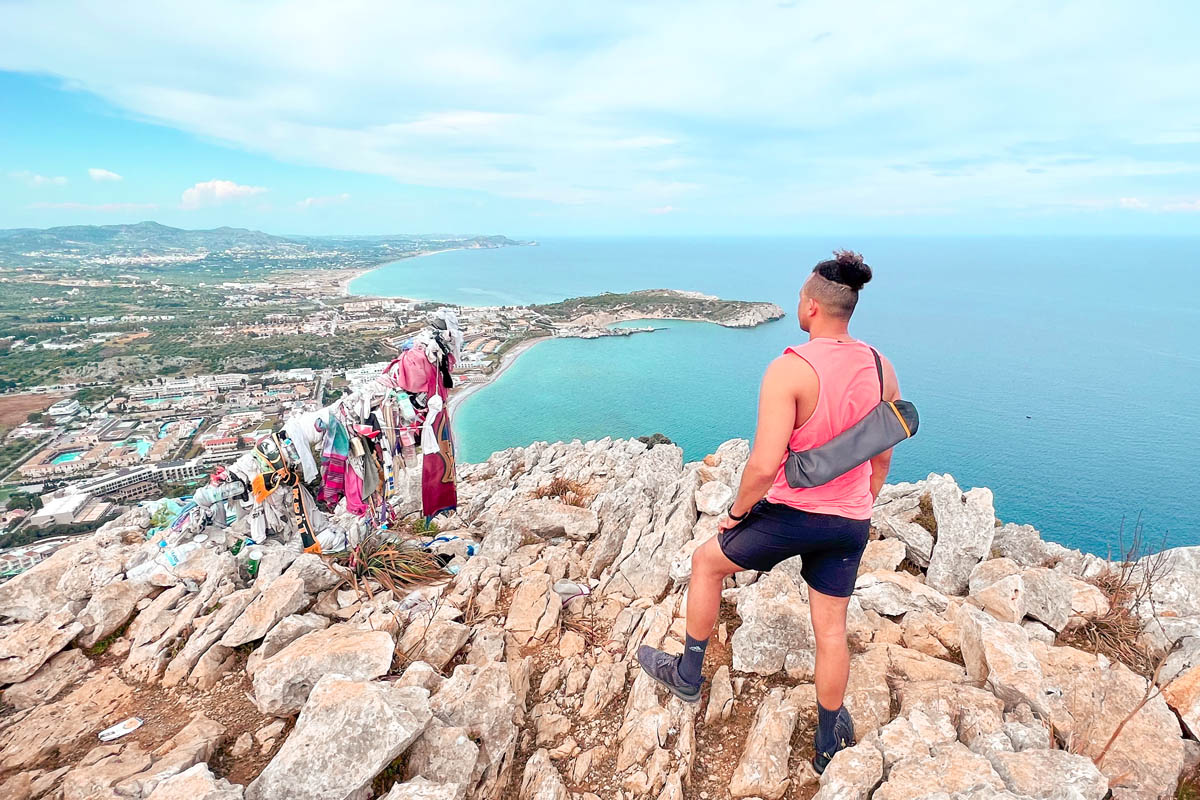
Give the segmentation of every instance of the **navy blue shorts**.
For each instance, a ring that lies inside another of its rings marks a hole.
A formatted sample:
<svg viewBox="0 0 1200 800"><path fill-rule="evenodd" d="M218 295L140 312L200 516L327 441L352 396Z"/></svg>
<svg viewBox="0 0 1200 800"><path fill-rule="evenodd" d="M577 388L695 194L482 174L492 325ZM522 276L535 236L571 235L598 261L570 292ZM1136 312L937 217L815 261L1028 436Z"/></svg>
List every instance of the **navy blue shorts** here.
<svg viewBox="0 0 1200 800"><path fill-rule="evenodd" d="M809 512L762 500L755 505L744 520L718 536L718 543L723 554L733 563L746 570L769 571L783 560L798 555L802 556L801 575L812 589L831 596L848 597L853 592L860 560L868 539L870 521Z"/></svg>

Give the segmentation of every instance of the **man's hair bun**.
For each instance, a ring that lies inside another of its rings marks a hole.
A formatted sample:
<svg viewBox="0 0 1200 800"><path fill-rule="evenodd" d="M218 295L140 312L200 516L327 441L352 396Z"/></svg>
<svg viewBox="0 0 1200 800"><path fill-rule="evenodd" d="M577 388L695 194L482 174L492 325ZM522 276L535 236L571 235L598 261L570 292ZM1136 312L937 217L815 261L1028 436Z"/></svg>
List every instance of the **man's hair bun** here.
<svg viewBox="0 0 1200 800"><path fill-rule="evenodd" d="M834 250L834 259L821 262L814 271L830 281L847 286L855 291L859 291L872 277L872 270L864 261L863 256L859 253L847 250Z"/></svg>

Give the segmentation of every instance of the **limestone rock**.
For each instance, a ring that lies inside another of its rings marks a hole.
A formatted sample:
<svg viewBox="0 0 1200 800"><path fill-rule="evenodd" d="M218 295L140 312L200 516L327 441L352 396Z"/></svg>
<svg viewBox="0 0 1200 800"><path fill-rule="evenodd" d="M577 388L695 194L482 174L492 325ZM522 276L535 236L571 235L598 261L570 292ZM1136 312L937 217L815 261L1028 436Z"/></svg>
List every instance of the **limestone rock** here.
<svg viewBox="0 0 1200 800"><path fill-rule="evenodd" d="M252 678L261 662L274 655L303 635L329 627L330 622L329 618L313 613L286 616L264 637L261 645L251 653L246 665L247 672Z"/></svg>
<svg viewBox="0 0 1200 800"><path fill-rule="evenodd" d="M731 716L733 709L734 697L728 665L721 665L713 675L705 716L705 724L712 724L726 720Z"/></svg>
<svg viewBox="0 0 1200 800"><path fill-rule="evenodd" d="M468 728L449 726L434 718L425 731L412 745L405 758L405 778L410 779L420 777L441 785L454 787L458 793L450 796L455 800L460 800L471 783L474 769L479 755L479 746L472 740Z"/></svg>
<svg viewBox="0 0 1200 800"><path fill-rule="evenodd" d="M382 631L369 631L338 625L302 636L275 655L261 663L253 677L254 700L261 713L281 716L297 712L304 706L310 691L324 674L340 674L349 680L365 681L384 675L391 667L394 645L390 635Z"/></svg>
<svg viewBox="0 0 1200 800"><path fill-rule="evenodd" d="M742 590L738 596L737 611L743 622L731 638L734 671L770 675L786 669L790 675L797 677L811 676L814 641L808 605L791 579L783 573L770 572L754 584Z"/></svg>
<svg viewBox="0 0 1200 800"><path fill-rule="evenodd" d="M598 716L621 692L624 688L627 669L623 662L597 664L590 674L584 693L582 705L579 713L580 719L588 719Z"/></svg>
<svg viewBox="0 0 1200 800"><path fill-rule="evenodd" d="M307 594L314 595L335 587L342 583L344 579L330 567L328 563L318 555L310 553L300 553L286 569L285 574L300 580Z"/></svg>
<svg viewBox="0 0 1200 800"><path fill-rule="evenodd" d="M729 784L729 791L733 798L761 797L765 800L779 800L789 788L789 759L792 735L798 718L799 708L794 693L786 693L777 687L771 691L758 707L754 723L748 736L740 759Z"/></svg>
<svg viewBox="0 0 1200 800"><path fill-rule="evenodd" d="M388 794L384 795L381 800L461 800L461 788L453 784L437 783L418 777L402 783L394 785Z"/></svg>
<svg viewBox="0 0 1200 800"><path fill-rule="evenodd" d="M1001 557L982 561L973 568L968 576L968 593L973 596L984 590L998 581L1022 573L1022 567L1009 558Z"/></svg>
<svg viewBox="0 0 1200 800"><path fill-rule="evenodd" d="M1200 738L1200 664L1197 664L1175 678L1162 689L1163 696L1168 704L1180 717L1184 725L1193 737Z"/></svg>
<svg viewBox="0 0 1200 800"><path fill-rule="evenodd" d="M734 491L731 487L720 481L710 481L701 485L695 492L695 503L699 513L707 515L721 515L725 513L734 500Z"/></svg>
<svg viewBox="0 0 1200 800"><path fill-rule="evenodd" d="M519 586L514 594L504 627L513 635L519 645L524 646L535 640L544 641L557 626L562 607L561 599L553 590L553 581L549 575L539 574L525 579Z"/></svg>
<svg viewBox="0 0 1200 800"><path fill-rule="evenodd" d="M142 771L151 765L151 755L143 751L137 743L97 747L82 759L80 763L65 776L62 787L63 800L88 800L95 797L115 794L112 787L120 781Z"/></svg>
<svg viewBox="0 0 1200 800"><path fill-rule="evenodd" d="M160 783L145 800L243 800L244 791L242 786L231 783L223 778L216 778L205 763L200 763Z"/></svg>
<svg viewBox="0 0 1200 800"><path fill-rule="evenodd" d="M38 620L56 611L68 602L68 597L58 589L58 584L65 572L85 549L83 545L78 544L65 547L57 551L48 558L0 585L0 618L8 618L24 622Z"/></svg>
<svg viewBox="0 0 1200 800"><path fill-rule="evenodd" d="M444 669L467 641L471 634L471 628L457 621L442 619L434 619L424 630L414 648L404 651L409 658L419 658L439 671ZM401 641L401 648L405 648L407 641Z"/></svg>
<svg viewBox="0 0 1200 800"><path fill-rule="evenodd" d="M262 594L257 596L220 639L220 644L229 647L234 647L263 638L280 620L303 609L311 600L305 589L303 577L285 574L271 583Z"/></svg>
<svg viewBox="0 0 1200 800"><path fill-rule="evenodd" d="M1072 605L1075 592L1069 578L1056 571L1042 567L1035 567L1025 570L1022 575L1025 591L1025 611L1028 616L1044 624L1055 632L1060 632L1065 628L1073 610Z"/></svg>
<svg viewBox="0 0 1200 800"><path fill-rule="evenodd" d="M995 530L992 545L993 550L1002 556L1011 560L1021 567L1043 566L1053 559L1059 558L1071 551L1056 543L1044 541L1036 529L1031 526L1008 523Z"/></svg>
<svg viewBox="0 0 1200 800"><path fill-rule="evenodd" d="M1017 794L1041 800L1064 800L1068 798L1082 800L1103 800L1109 791L1109 782L1089 758L1061 750L1043 749L1009 753L997 753L991 757L991 763L1008 788Z"/></svg>
<svg viewBox="0 0 1200 800"><path fill-rule="evenodd" d="M861 575L857 578L854 593L863 608L886 616L899 616L912 611L924 610L937 614L945 612L949 604L948 598L940 592L922 583L910 574L903 572L876 571Z"/></svg>
<svg viewBox="0 0 1200 800"><path fill-rule="evenodd" d="M69 608L64 607L35 621L0 627L0 685L21 682L35 674L49 659L62 650L84 629Z"/></svg>
<svg viewBox="0 0 1200 800"><path fill-rule="evenodd" d="M1026 614L1026 588L1021 574L1013 574L994 582L970 596L972 601L979 604L982 609L1001 621L1011 623L1020 623Z"/></svg>
<svg viewBox="0 0 1200 800"><path fill-rule="evenodd" d="M958 619L961 634L960 648L968 674L972 680L989 684L997 696L1011 707L1021 702L1028 703L1035 711L1044 712L1046 708L1042 685L1042 671L1038 660L1031 649L1028 635L1022 627L1013 623L1001 622L971 606L962 606Z"/></svg>
<svg viewBox="0 0 1200 800"><path fill-rule="evenodd" d="M888 571L895 571L906 556L907 551L904 542L893 538L885 538L868 542L861 558L858 571L859 575L879 570Z"/></svg>
<svg viewBox="0 0 1200 800"><path fill-rule="evenodd" d="M1108 613L1110 609L1110 604L1104 592L1094 585L1075 578L1067 578L1071 591L1071 610L1073 614L1087 620L1096 619Z"/></svg>
<svg viewBox="0 0 1200 800"><path fill-rule="evenodd" d="M569 800L570 796L557 770L545 749L539 749L530 758L526 764L519 795L520 800Z"/></svg>
<svg viewBox="0 0 1200 800"><path fill-rule="evenodd" d="M174 686L182 682L209 652L220 653L218 664L233 651L229 647L217 644L222 637L241 617L255 598L254 590L243 589L232 592L221 600L220 607L206 617L198 618L195 624L196 629L165 669L162 681L164 686ZM213 651L214 647L224 648L220 651Z"/></svg>
<svg viewBox="0 0 1200 800"><path fill-rule="evenodd" d="M812 800L867 800L883 778L883 758L874 740L868 737L852 747L842 750L836 754L820 777L820 788Z"/></svg>
<svg viewBox="0 0 1200 800"><path fill-rule="evenodd" d="M925 795L936 789L950 793L970 790L980 787L1002 792L1006 787L987 759L972 752L958 741L934 747L931 757L904 760L894 765L888 774L887 779L873 795L874 800L907 800Z"/></svg>
<svg viewBox="0 0 1200 800"><path fill-rule="evenodd" d="M18 710L29 708L51 701L66 687L82 677L91 669L92 663L79 649L71 649L56 654L29 678L8 688L3 694L4 701Z"/></svg>
<svg viewBox="0 0 1200 800"><path fill-rule="evenodd" d="M431 718L427 691L416 687L396 687L383 683L351 680L337 674L327 674L316 683L297 720L295 727L273 759L246 790L247 800L272 800L283 796L293 800L343 800L354 796L422 734ZM336 769L313 767L316 765L337 765Z"/></svg>
<svg viewBox="0 0 1200 800"><path fill-rule="evenodd" d="M976 488L963 493L950 476L931 476L929 483L938 532L927 574L927 585L945 594L958 595L966 593L970 573L976 564L989 554L995 530L995 516L991 489Z"/></svg>
<svg viewBox="0 0 1200 800"><path fill-rule="evenodd" d="M92 647L100 641L116 631L130 619L138 602L150 594L154 587L147 583L128 581L117 581L100 587L96 590L79 616L79 621L83 627L83 632L78 639L79 646Z"/></svg>
<svg viewBox="0 0 1200 800"><path fill-rule="evenodd" d="M153 751L154 764L147 769L120 781L114 788L118 795L129 797L143 797L151 793L163 782L212 758L225 733L224 726L201 713L196 713L184 728Z"/></svg>
<svg viewBox="0 0 1200 800"><path fill-rule="evenodd" d="M945 715L957 731L961 741L969 742L978 736L1003 730L1003 715L1004 703L990 692L967 684L959 684L942 681L904 683L899 687L900 713L915 723L917 711L924 712L931 720Z"/></svg>
<svg viewBox="0 0 1200 800"><path fill-rule="evenodd" d="M467 729L470 737L478 743L480 752L472 773L472 783L468 788L468 794L482 797L491 796L508 783L512 762L516 749L518 730L513 719L519 710L518 699L513 690L507 665L500 662L491 662L483 667L460 665L432 699L431 708L435 716L446 725Z"/></svg>

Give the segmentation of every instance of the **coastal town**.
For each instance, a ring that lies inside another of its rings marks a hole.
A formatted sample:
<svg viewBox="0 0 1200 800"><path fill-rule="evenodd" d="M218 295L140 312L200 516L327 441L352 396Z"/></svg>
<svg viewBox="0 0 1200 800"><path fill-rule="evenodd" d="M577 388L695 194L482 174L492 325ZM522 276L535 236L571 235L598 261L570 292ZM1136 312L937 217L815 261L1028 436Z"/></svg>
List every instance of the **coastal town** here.
<svg viewBox="0 0 1200 800"><path fill-rule="evenodd" d="M0 581L47 557L72 537L89 533L145 497L190 495L219 464L232 462L294 414L313 410L362 384L372 382L442 304L399 298L361 297L349 293L350 282L367 270L360 265L344 270L296 269L259 271L248 279L187 283L168 275L148 280L141 274L80 275L76 269L55 271L43 265L0 269L1 295L18 286L31 293L26 307L56 312L36 318L22 312L20 328L1 340L7 389L0 401ZM772 304L721 300L692 292L653 290L574 299L545 306L453 307L465 335L449 408L492 380L530 346L549 337L591 338L652 332L654 319L689 319L745 328L782 317L782 310ZM613 327L613 323L647 319L645 325ZM58 366L51 371L40 368L49 359ZM89 304L106 313L84 313ZM130 256L116 263L127 270Z"/></svg>

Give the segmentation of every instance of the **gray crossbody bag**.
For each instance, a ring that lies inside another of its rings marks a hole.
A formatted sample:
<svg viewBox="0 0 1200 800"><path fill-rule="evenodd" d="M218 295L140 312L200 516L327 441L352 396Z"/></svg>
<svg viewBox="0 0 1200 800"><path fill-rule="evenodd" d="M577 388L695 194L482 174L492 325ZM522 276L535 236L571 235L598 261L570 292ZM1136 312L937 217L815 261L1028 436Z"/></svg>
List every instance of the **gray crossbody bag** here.
<svg viewBox="0 0 1200 800"><path fill-rule="evenodd" d="M880 386L880 403L860 421L820 446L804 451L789 450L785 463L785 474L788 484L793 488L809 488L822 485L848 472L917 433L919 418L915 405L905 400L889 401L883 400L883 370L879 354L872 348Z"/></svg>

